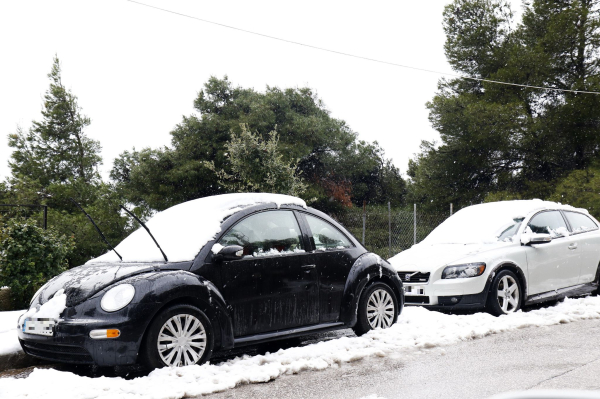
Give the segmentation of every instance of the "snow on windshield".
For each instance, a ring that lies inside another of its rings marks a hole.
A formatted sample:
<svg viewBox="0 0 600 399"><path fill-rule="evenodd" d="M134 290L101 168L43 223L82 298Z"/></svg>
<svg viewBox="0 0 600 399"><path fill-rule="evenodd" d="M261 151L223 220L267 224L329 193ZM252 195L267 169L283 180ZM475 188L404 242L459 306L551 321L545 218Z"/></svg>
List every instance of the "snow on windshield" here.
<svg viewBox="0 0 600 399"><path fill-rule="evenodd" d="M576 209L570 206L552 202L539 200L518 200L516 201L504 201L481 204L463 208L432 231L422 243L426 244L455 243L463 244L476 243L489 243L501 241L510 242L520 227L523 218L534 211L546 209Z"/></svg>
<svg viewBox="0 0 600 399"><path fill-rule="evenodd" d="M203 246L220 232L222 221L228 216L247 207L262 203L275 203L278 207L282 205L298 205L306 208L305 202L299 198L278 194L256 193L235 193L202 198L186 202L172 207L153 216L146 224L149 229L167 256L169 261L177 262L193 260ZM123 258L123 262L143 262L164 261L164 258L148 234L143 228L139 228L114 248ZM119 262L119 257L111 251L86 263Z"/></svg>

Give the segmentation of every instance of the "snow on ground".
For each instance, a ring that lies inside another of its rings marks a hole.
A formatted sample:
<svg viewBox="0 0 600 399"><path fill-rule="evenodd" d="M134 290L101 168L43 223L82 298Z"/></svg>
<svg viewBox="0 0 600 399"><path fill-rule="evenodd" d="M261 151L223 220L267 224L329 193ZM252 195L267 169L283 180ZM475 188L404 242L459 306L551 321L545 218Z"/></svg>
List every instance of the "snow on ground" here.
<svg viewBox="0 0 600 399"><path fill-rule="evenodd" d="M20 351L21 349L18 339L16 330L19 316L25 312L25 310L18 310L20 311L0 312L0 355L3 355Z"/></svg>
<svg viewBox="0 0 600 399"><path fill-rule="evenodd" d="M557 306L502 316L497 318L485 313L469 315L449 315L431 311L418 307L410 307L405 309L397 324L390 329L373 331L361 337L346 337L278 351L271 354L252 356L245 355L219 364L155 370L147 376L128 380L104 377L98 378L81 377L71 373L48 369L36 369L25 379L6 378L0 380L0 398L64 398L67 389L69 398L179 398L211 393L228 389L246 383L266 382L275 379L284 374L292 374L307 370L320 370L372 356L382 357L415 353L422 350L479 338L496 333L534 326L547 326L587 319L600 319L600 297L586 297L577 299L567 299Z"/></svg>

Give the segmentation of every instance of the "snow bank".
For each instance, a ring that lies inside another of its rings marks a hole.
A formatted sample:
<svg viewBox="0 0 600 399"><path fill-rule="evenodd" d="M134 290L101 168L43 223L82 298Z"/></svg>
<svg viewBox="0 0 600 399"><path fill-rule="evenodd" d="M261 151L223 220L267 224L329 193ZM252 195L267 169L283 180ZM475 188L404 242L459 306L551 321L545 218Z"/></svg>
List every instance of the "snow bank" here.
<svg viewBox="0 0 600 399"><path fill-rule="evenodd" d="M588 297L576 299L568 299L554 307L512 314L497 318L485 313L470 315L447 315L417 307L406 308L395 326L389 329L373 331L361 337L346 337L305 346L281 350L275 353L256 356L243 356L219 364L155 370L147 376L127 381L121 378L95 378L81 377L71 373L47 369L36 369L29 377L22 379L9 378L0 380L0 398L64 398L66 386L70 397L83 398L179 398L211 393L229 389L241 384L271 381L284 374L292 374L307 370L321 370L333 366L374 356L383 357L398 354L409 354L425 349L448 345L479 338L496 333L534 326L546 326L586 319L600 319L600 297Z"/></svg>
<svg viewBox="0 0 600 399"><path fill-rule="evenodd" d="M146 224L170 261L176 262L193 260L203 246L215 236L220 230L221 222L227 217L238 211L247 207L263 203L273 203L279 206L284 205L298 205L306 208L306 203L299 198L279 194L257 193L234 193L201 198L183 203L172 207L153 216ZM124 262L145 262L164 261L164 258L148 234L143 228L139 228L114 248L122 256ZM99 257L91 260L86 263L120 262L115 252L111 251Z"/></svg>
<svg viewBox="0 0 600 399"><path fill-rule="evenodd" d="M18 341L17 332L17 326L19 317L26 311L24 310L17 311L0 312L0 355L4 355L21 351L21 347Z"/></svg>

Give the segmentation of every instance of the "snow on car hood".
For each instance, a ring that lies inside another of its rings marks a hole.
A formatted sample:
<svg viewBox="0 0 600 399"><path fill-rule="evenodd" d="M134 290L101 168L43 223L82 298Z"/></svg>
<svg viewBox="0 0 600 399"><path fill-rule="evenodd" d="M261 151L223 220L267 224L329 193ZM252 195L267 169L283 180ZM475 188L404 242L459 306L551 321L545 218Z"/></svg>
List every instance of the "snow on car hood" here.
<svg viewBox="0 0 600 399"><path fill-rule="evenodd" d="M154 263L136 264L116 263L118 264L97 264L80 266L66 271L49 281L40 291L38 299L34 299L34 303L44 304L62 289L66 295L66 306L72 306L77 304L88 298L100 290L115 282L134 275L156 270L178 268L187 270L191 266L190 262L175 264L171 263L165 264L164 262L158 264Z"/></svg>
<svg viewBox="0 0 600 399"><path fill-rule="evenodd" d="M474 255L480 254L514 244L503 242L483 244L485 243L472 244L440 244L430 245L423 243L415 245L409 249L398 254L388 260L397 271L417 271L425 273L430 272L434 272L441 267L458 263L464 258ZM479 261L486 261L483 257Z"/></svg>
<svg viewBox="0 0 600 399"><path fill-rule="evenodd" d="M201 198L183 203L167 209L154 215L146 224L152 234L167 256L170 262L177 262L193 260L205 244L216 236L221 231L221 222L227 217L245 208L263 203L273 203L278 206L285 205L298 205L306 208L306 203L301 199L287 195L263 193L234 193ZM139 228L114 248L123 258L123 262L158 262L165 260L149 235L143 228ZM120 262L115 252L111 251L86 263L88 264L114 262Z"/></svg>

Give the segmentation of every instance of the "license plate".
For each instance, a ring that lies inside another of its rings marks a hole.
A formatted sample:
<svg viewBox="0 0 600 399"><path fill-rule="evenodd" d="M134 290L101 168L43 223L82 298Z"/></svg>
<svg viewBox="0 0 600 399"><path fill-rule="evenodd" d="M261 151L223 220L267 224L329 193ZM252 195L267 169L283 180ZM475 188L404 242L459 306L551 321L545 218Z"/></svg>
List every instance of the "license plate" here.
<svg viewBox="0 0 600 399"><path fill-rule="evenodd" d="M414 295L425 295L424 288L423 288L416 286L404 286L405 290L405 294Z"/></svg>
<svg viewBox="0 0 600 399"><path fill-rule="evenodd" d="M54 332L54 327L56 323L54 319L46 318L32 318L30 319L26 319L23 324L23 332L29 334L41 335L48 336L52 336Z"/></svg>

